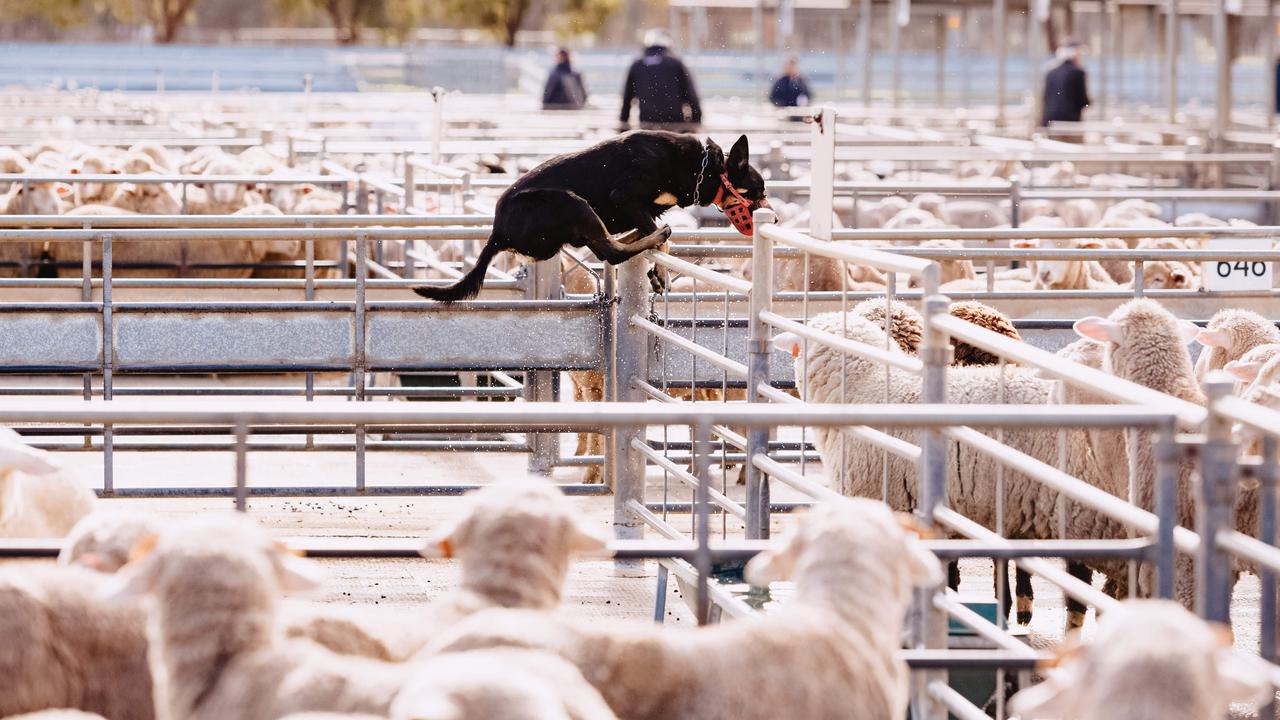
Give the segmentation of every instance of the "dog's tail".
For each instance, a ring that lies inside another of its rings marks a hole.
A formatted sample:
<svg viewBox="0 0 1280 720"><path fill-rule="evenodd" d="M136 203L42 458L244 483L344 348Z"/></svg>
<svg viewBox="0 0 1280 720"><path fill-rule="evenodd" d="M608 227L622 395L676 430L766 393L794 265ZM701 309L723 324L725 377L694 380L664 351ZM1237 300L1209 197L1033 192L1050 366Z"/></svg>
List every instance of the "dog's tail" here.
<svg viewBox="0 0 1280 720"><path fill-rule="evenodd" d="M497 254L502 251L495 238L491 237L482 249L473 268L462 278L453 285L443 287L433 286L421 286L413 288L414 292L423 297L446 303L450 303L475 297L481 290L488 267Z"/></svg>

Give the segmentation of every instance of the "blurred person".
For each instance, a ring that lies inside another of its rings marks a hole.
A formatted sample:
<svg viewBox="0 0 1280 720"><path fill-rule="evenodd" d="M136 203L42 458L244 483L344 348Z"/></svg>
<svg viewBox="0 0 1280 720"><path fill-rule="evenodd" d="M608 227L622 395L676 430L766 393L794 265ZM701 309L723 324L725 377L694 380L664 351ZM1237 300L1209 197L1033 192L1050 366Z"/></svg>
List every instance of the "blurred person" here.
<svg viewBox="0 0 1280 720"><path fill-rule="evenodd" d="M1047 73L1045 77L1041 126L1046 126L1052 121L1075 122L1081 121L1083 110L1091 104L1086 87L1086 72L1080 65L1084 44L1077 40L1069 39L1058 50L1055 64Z"/></svg>
<svg viewBox="0 0 1280 720"><path fill-rule="evenodd" d="M693 81L684 63L671 52L672 38L664 29L651 29L644 36L645 48L641 57L631 64L624 86L620 122L624 129L629 125L632 101L639 101L639 121L642 129L695 132L701 121L701 107Z"/></svg>
<svg viewBox="0 0 1280 720"><path fill-rule="evenodd" d="M799 73L799 58L795 55L789 55L785 62L782 75L775 80L769 95L770 102L776 107L796 107L809 105L812 97L806 79Z"/></svg>
<svg viewBox="0 0 1280 720"><path fill-rule="evenodd" d="M587 93L580 73L573 70L569 51L564 48L558 48L555 54L555 64L549 75L544 88L542 104L544 110L575 110L583 108L586 104Z"/></svg>

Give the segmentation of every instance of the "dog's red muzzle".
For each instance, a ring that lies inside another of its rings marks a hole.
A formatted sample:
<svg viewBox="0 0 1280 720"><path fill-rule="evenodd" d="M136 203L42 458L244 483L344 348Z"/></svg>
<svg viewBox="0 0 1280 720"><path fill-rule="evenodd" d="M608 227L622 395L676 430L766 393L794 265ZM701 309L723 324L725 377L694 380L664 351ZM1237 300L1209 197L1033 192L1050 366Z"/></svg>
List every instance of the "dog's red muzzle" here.
<svg viewBox="0 0 1280 720"><path fill-rule="evenodd" d="M721 175L721 185L713 201L722 211L738 231L745 236L752 236L754 231L752 214L755 209L769 207L768 203L763 199L754 205L733 187L726 173ZM726 190L729 197L726 201Z"/></svg>

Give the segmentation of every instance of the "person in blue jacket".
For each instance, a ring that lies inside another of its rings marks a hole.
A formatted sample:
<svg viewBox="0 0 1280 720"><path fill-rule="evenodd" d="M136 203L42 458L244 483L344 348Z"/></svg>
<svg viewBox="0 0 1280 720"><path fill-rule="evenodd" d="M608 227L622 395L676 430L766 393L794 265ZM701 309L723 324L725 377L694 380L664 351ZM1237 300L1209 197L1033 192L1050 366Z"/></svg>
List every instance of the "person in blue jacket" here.
<svg viewBox="0 0 1280 720"><path fill-rule="evenodd" d="M1090 104L1086 83L1086 73L1080 65L1084 45L1075 39L1066 42L1059 50L1057 57L1058 62L1045 76L1041 126L1047 126L1051 122L1079 122L1082 118L1083 112Z"/></svg>
<svg viewBox="0 0 1280 720"><path fill-rule="evenodd" d="M691 76L684 63L671 52L672 38L665 30L654 29L647 32L644 39L645 48L642 56L632 63L624 85L620 121L622 128L628 126L632 102L638 102L640 126L644 129L683 131L695 131L700 124L702 114L699 98Z"/></svg>
<svg viewBox="0 0 1280 720"><path fill-rule="evenodd" d="M810 104L812 96L806 80L799 72L799 61L797 56L793 55L787 57L783 70L783 74L775 81L770 92L769 99L774 106L781 107L792 107L805 106Z"/></svg>
<svg viewBox="0 0 1280 720"><path fill-rule="evenodd" d="M587 93L580 73L572 69L569 51L564 48L558 48L555 57L556 63L548 77L543 94L543 108L553 110L561 109L574 110L583 108L586 103Z"/></svg>

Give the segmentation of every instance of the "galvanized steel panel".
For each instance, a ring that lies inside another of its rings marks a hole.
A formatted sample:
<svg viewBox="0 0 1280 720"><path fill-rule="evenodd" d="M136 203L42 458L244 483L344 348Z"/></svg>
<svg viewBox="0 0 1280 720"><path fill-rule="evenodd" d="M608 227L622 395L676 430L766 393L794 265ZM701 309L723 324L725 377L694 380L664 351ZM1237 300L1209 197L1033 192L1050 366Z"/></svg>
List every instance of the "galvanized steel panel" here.
<svg viewBox="0 0 1280 720"><path fill-rule="evenodd" d="M374 311L368 317L368 363L372 369L401 370L486 368L501 369L600 369L604 367L603 314L600 308L516 311L501 309L434 310L430 312Z"/></svg>
<svg viewBox="0 0 1280 720"><path fill-rule="evenodd" d="M677 334L730 359L748 365L747 344L747 329L744 324L731 324L728 330L728 351L724 353L725 347L724 330L719 327L699 327L694 334L694 328L673 324L668 329ZM672 386L688 386L695 369L694 358L690 353L667 345L658 339L651 342L651 352L649 364L649 382L661 388L664 371ZM775 349L770 356L769 374L772 381L794 383L794 367L792 357L787 353ZM699 383L719 384L725 379L724 371L699 358L696 363L696 379ZM743 385L743 379L730 375L728 379L731 385Z"/></svg>
<svg viewBox="0 0 1280 720"><path fill-rule="evenodd" d="M100 367L102 340L99 314L21 312L0 314L0 369L10 370L31 369L64 369L91 370Z"/></svg>
<svg viewBox="0 0 1280 720"><path fill-rule="evenodd" d="M116 311L114 332L116 367L122 370L158 369L336 369L350 367L354 358L354 332L351 315L347 313L310 313L283 311L260 311L237 313L218 312Z"/></svg>

